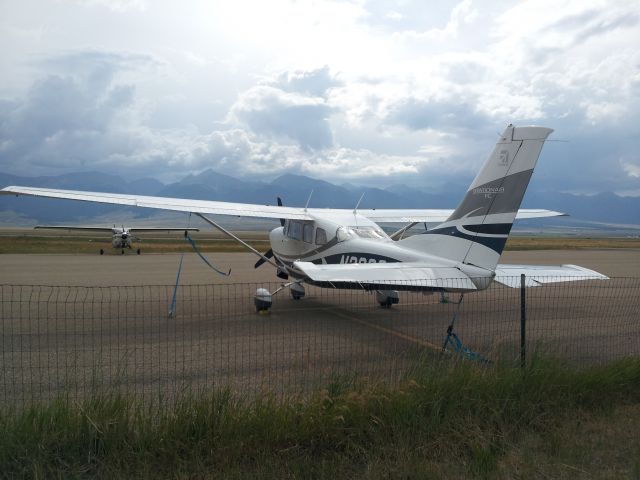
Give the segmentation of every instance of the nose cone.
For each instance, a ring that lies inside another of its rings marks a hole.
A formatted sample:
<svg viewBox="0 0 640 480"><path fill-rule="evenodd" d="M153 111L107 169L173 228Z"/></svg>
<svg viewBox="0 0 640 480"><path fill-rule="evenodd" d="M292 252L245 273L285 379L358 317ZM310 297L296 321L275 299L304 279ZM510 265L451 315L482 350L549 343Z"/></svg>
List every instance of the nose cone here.
<svg viewBox="0 0 640 480"><path fill-rule="evenodd" d="M282 241L284 238L284 229L283 227L279 227L274 229L269 233L269 239L272 247L278 242Z"/></svg>

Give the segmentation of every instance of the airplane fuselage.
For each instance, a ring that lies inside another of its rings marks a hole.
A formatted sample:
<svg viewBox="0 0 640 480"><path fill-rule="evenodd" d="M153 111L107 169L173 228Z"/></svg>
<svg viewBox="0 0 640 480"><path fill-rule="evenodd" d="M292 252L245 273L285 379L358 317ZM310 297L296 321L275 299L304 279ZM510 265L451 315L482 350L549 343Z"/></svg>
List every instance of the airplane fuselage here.
<svg viewBox="0 0 640 480"><path fill-rule="evenodd" d="M122 249L127 248L131 249L132 240L132 236L128 229L122 229L114 228L112 238L112 247L118 249Z"/></svg>
<svg viewBox="0 0 640 480"><path fill-rule="evenodd" d="M279 227L271 231L269 237L272 251L278 262L285 267L287 273L295 278L304 278L303 274L295 269L294 262L303 261L318 264L362 264L412 262L426 263L434 267L456 267L457 263L449 260L432 256L425 253L404 247L391 239L378 225L364 217L354 214L338 218L325 218L317 217L312 220L288 220L283 227Z"/></svg>

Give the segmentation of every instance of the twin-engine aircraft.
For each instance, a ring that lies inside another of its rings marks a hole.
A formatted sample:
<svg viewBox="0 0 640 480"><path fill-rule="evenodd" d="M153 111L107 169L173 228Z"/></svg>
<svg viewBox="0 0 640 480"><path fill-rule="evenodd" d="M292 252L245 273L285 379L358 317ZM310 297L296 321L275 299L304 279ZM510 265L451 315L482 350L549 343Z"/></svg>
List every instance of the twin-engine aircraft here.
<svg viewBox="0 0 640 480"><path fill-rule="evenodd" d="M169 231L200 231L196 228L175 228L171 227L167 228L155 227L132 227L128 228L115 226L111 227L77 226L52 226L40 225L33 228L38 229L76 230L84 231L109 232L112 234L112 247L115 249L120 249L123 255L126 249L132 249L132 242L141 240L133 235L133 231L156 232ZM136 252L139 256L141 253L141 249L137 247ZM104 255L104 249L99 250L100 255Z"/></svg>
<svg viewBox="0 0 640 480"><path fill-rule="evenodd" d="M288 285L294 299L304 296L304 283L330 288L363 289L377 292L377 302L386 307L398 302L398 291L449 292L472 292L485 289L495 280L511 287L520 286L520 275L525 274L528 287L547 282L608 278L598 272L573 265L552 266L502 265L498 262L515 219L555 216L561 213L542 210L518 210L544 143L553 129L541 127L516 127L509 125L502 133L493 151L470 186L462 201L455 210L325 209L262 205L64 190L12 186L4 188L0 193L58 198L188 212L195 214L246 246L260 257L256 267L267 261L277 268L277 277L294 280ZM282 225L269 233L271 249L263 255L209 218L207 214L280 219ZM384 223L404 223L408 226L423 222L442 222L434 228L402 239L406 227L389 236L378 225ZM256 296L256 305L271 306L271 294L260 288Z"/></svg>

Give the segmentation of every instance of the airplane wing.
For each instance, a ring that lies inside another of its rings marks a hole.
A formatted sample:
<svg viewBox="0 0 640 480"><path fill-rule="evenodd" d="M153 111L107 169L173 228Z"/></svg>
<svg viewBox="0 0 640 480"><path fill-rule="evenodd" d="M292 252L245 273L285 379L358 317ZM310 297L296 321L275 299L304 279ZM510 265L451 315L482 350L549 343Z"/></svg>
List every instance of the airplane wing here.
<svg viewBox="0 0 640 480"><path fill-rule="evenodd" d="M377 223L440 223L444 222L450 217L454 210L452 209L367 209L358 209L358 214L362 215ZM522 219L541 218L561 216L567 216L566 213L543 209L521 209L517 211L516 219Z"/></svg>
<svg viewBox="0 0 640 480"><path fill-rule="evenodd" d="M66 226L62 225L54 226L38 225L33 228L36 229L48 229L71 230L94 231L102 232L106 232L111 233L113 229L112 227L100 227Z"/></svg>
<svg viewBox="0 0 640 480"><path fill-rule="evenodd" d="M514 288L520 288L521 284L521 274L525 274L525 287L532 287L539 286L546 283L577 281L593 279L602 280L606 280L610 278L593 270L571 264L556 266L520 265L498 264L495 271L496 273L494 280L507 286Z"/></svg>
<svg viewBox="0 0 640 480"><path fill-rule="evenodd" d="M194 228L188 227L190 228L164 227L166 228L160 227L129 227L129 231L144 232L155 232L174 231L178 231L182 232L187 231L199 231L199 228Z"/></svg>
<svg viewBox="0 0 640 480"><path fill-rule="evenodd" d="M0 195L19 195L65 199L111 204L206 214L280 219L311 220L314 214L323 215L354 213L349 209L324 209L251 204L174 198L95 192L16 186L9 186L0 190ZM454 210L448 209L363 209L357 211L359 215L365 216L377 223L410 223L414 222L439 223L445 221ZM518 211L516 218L535 218L567 215L563 213L540 209L523 209Z"/></svg>
<svg viewBox="0 0 640 480"><path fill-rule="evenodd" d="M336 286L343 284L357 284L371 288L405 288L409 286L418 288L431 287L438 289L478 290L470 278L458 269L451 267L433 267L426 264L405 262L399 263L343 264L324 264L320 265L309 262L294 262L294 267L303 273L313 281L317 283Z"/></svg>
<svg viewBox="0 0 640 480"><path fill-rule="evenodd" d="M38 225L33 228L36 229L48 229L69 230L92 231L112 233L114 227L105 227L83 226L75 226L57 225L53 226L45 225ZM130 227L129 230L154 232L171 231L178 231L182 232L186 230L189 231L199 231L199 228L186 228L164 227L166 228L158 227Z"/></svg>
<svg viewBox="0 0 640 480"><path fill-rule="evenodd" d="M304 208L224 202L149 196L80 191L16 186L10 186L0 190L1 195L19 195L65 199L101 203L168 210L185 212L246 217L278 218L305 220L313 219Z"/></svg>

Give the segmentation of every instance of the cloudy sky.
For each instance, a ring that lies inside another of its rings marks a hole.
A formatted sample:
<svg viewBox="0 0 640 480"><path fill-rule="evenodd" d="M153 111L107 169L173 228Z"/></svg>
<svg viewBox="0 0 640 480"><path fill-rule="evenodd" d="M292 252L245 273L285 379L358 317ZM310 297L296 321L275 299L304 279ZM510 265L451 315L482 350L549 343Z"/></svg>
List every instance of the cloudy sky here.
<svg viewBox="0 0 640 480"><path fill-rule="evenodd" d="M151 176L167 182L210 168L236 176L272 178L283 173L299 173L331 181L381 186L403 183L432 190L444 189L449 181L470 181L506 124L538 124L555 128L554 141L546 144L534 181L537 188L582 193L609 191L640 196L640 1L430 1L418 0L374 1L266 1L58 0L0 0L0 171L20 175L47 175L86 170L110 172L133 178Z"/></svg>

